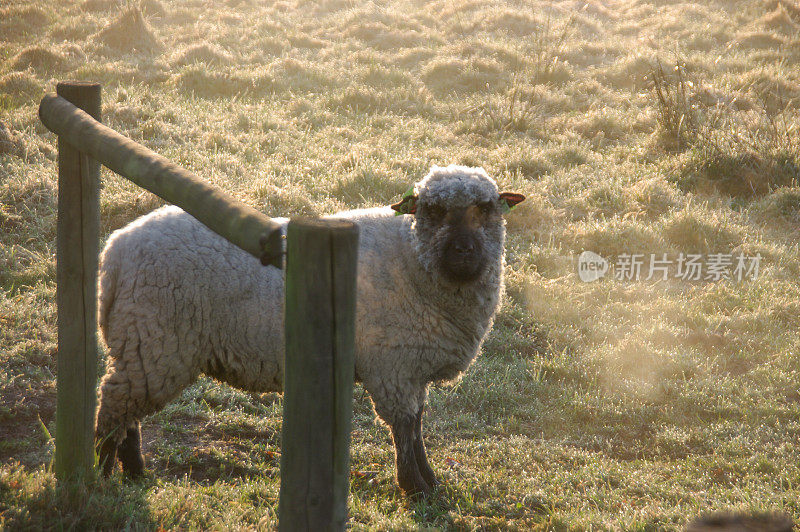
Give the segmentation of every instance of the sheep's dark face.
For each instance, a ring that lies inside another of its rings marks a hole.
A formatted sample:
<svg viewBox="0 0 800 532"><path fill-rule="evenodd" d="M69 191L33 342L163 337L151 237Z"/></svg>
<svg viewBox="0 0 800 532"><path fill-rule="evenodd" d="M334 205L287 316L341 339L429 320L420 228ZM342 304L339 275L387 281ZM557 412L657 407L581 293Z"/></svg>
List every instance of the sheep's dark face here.
<svg viewBox="0 0 800 532"><path fill-rule="evenodd" d="M447 167L434 166L428 175L404 195L403 199L391 207L400 214L415 215L414 229L420 261L429 272L438 274L448 281L462 285L478 281L487 270L493 269L496 273L502 263L505 229L502 215L524 199L523 195L507 192L499 193L496 184L482 169L451 165Z"/></svg>
<svg viewBox="0 0 800 532"><path fill-rule="evenodd" d="M420 205L417 216L417 231L419 236L428 241L429 249L435 253L434 265L445 278L457 283L469 283L478 279L490 263L500 259L504 234L503 223L497 201L485 201L464 207L449 208L439 204Z"/></svg>

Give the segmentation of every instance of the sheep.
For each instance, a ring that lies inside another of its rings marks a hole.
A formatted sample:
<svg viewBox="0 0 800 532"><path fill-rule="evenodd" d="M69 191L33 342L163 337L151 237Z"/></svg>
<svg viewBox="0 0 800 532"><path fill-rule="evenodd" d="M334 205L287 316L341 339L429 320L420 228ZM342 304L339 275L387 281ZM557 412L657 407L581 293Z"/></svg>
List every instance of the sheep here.
<svg viewBox="0 0 800 532"><path fill-rule="evenodd" d="M497 312L503 289L505 223L502 215L525 198L519 193L499 193L496 183L483 169L452 165L434 168L393 206L342 212L330 217L353 220L360 228L357 289L355 375L369 393L377 416L388 425L393 437L397 482L407 495L428 494L439 482L427 459L422 436L422 416L430 383L457 381L475 358ZM96 420L96 439L104 474L111 473L117 456L125 472L135 477L144 473L139 420L163 408L202 373L244 390L261 393L281 391L283 340L283 276L280 269L265 266L211 231L176 206L156 210L112 234L100 256L98 322L109 353L106 373L101 382Z"/></svg>

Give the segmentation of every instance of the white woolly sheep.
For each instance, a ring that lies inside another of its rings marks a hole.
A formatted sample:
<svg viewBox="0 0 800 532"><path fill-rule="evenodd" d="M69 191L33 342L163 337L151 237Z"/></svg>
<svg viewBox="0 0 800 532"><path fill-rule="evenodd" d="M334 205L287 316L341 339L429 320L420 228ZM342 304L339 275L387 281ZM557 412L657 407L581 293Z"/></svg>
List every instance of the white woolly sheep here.
<svg viewBox="0 0 800 532"><path fill-rule="evenodd" d="M101 384L96 433L103 470L110 474L117 456L125 472L135 476L142 473L140 419L163 408L202 373L242 389L255 392L281 391L283 336L283 273L240 250L176 207L165 207L146 215L113 234L102 252L99 276L99 324L109 351L109 363ZM333 216L353 220L360 228L357 293L355 372L371 396L376 414L391 428L395 447L398 485L408 494L428 493L438 482L427 460L420 426L429 383L458 379L477 355L498 306L503 286L505 224L501 215L525 197L511 193L499 194L496 184L481 168L435 167L398 203L389 207L342 212Z"/></svg>

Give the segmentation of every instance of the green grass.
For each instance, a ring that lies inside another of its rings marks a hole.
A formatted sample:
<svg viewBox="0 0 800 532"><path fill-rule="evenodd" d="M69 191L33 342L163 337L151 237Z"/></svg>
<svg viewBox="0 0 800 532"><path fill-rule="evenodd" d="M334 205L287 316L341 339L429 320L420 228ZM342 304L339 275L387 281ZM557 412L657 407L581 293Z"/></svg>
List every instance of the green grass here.
<svg viewBox="0 0 800 532"><path fill-rule="evenodd" d="M482 354L458 385L432 388L425 424L431 461L447 483L431 499L416 503L403 499L393 479L393 452L386 428L376 424L366 392L356 388L350 521L355 529L448 528L452 529L677 530L699 514L715 511L782 512L800 520L800 143L798 139L800 11L791 1L633 2L399 2L230 0L214 5L195 0L141 1L145 24L135 20L120 33L118 2L65 0L52 10L29 0L11 0L0 9L0 123L0 195L0 529L271 528L277 521L282 398L247 394L204 379L142 425L149 475L138 484L117 476L82 487L57 487L50 469L53 447L45 429L54 427L56 348L55 275L56 141L37 120L38 99L61 79L85 79L103 83L103 121L271 215L311 215L392 203L433 164L459 163L484 166L504 187L529 196L509 217L507 298ZM573 258L586 248L611 258L621 253L761 253L761 277L743 282L579 282ZM101 199L103 236L160 205L160 200L105 171Z"/></svg>

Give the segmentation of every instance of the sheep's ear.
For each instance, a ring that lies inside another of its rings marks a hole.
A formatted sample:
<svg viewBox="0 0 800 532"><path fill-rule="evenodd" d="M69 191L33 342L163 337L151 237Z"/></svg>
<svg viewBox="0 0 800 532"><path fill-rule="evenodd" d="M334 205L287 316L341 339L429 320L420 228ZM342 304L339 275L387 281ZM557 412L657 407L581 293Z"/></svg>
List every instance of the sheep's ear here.
<svg viewBox="0 0 800 532"><path fill-rule="evenodd" d="M510 212L516 205L524 201L525 197L524 195L518 193L508 192L503 192L499 194L499 198L501 209L503 214Z"/></svg>
<svg viewBox="0 0 800 532"><path fill-rule="evenodd" d="M414 193L413 187L405 193L400 201L390 206L393 210L397 211L395 217L404 214L416 214L416 205L417 197Z"/></svg>

